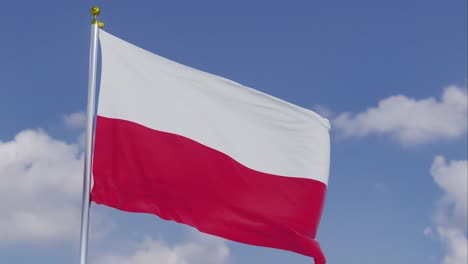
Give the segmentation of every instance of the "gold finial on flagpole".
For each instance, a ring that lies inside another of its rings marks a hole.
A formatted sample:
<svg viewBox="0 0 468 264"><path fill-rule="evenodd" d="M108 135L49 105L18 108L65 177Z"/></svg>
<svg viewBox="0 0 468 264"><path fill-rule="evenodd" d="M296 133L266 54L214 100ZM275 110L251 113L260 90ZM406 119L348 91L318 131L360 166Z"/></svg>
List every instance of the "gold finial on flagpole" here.
<svg viewBox="0 0 468 264"><path fill-rule="evenodd" d="M93 16L93 21L92 19L91 24L97 24L99 28L103 28L104 27L104 23L97 20L97 16L99 16L100 12L100 8L96 6L92 7L90 11Z"/></svg>

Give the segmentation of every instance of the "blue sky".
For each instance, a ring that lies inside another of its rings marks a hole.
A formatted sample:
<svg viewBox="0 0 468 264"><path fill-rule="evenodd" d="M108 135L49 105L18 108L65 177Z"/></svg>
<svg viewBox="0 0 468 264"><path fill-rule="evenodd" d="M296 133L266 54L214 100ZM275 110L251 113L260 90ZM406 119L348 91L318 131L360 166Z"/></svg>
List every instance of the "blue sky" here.
<svg viewBox="0 0 468 264"><path fill-rule="evenodd" d="M237 1L230 3L215 1L8 1L2 4L0 27L3 37L0 43L0 177L3 183L0 190L0 263L78 263L79 206L81 197L82 113L86 106L90 22L89 7L100 5L106 31L150 51L184 64L225 77L326 115L332 121L332 162L328 195L318 237L330 263L434 263L453 264L466 263L466 222L467 98L467 2L463 0L443 1L422 0L404 1ZM90 249L92 263L138 263L201 264L312 263L311 259L287 252L243 245L203 236L186 227L163 221L154 216L125 213L93 204Z"/></svg>

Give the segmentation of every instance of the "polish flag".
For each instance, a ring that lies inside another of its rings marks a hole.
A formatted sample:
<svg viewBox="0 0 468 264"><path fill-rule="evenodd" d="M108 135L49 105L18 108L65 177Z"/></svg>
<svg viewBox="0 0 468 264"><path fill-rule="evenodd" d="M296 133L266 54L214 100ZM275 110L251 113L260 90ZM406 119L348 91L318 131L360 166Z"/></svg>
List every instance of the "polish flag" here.
<svg viewBox="0 0 468 264"><path fill-rule="evenodd" d="M315 237L323 209L329 174L330 145L328 120L311 111L226 79L179 64L144 50L101 30L102 69L94 148L92 201L128 212L148 213L191 226L202 232L243 243L286 250L313 257L318 264L325 264L325 258Z"/></svg>

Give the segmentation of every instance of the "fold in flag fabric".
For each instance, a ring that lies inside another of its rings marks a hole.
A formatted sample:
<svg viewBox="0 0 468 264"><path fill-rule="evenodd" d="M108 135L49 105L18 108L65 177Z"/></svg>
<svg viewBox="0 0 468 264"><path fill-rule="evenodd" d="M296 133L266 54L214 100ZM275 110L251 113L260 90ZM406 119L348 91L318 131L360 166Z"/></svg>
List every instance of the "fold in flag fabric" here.
<svg viewBox="0 0 468 264"><path fill-rule="evenodd" d="M179 64L144 50L101 30L102 67L96 126L93 165L94 184L91 195L92 201L128 212L148 213L191 226L202 232L243 243L286 250L313 257L318 264L326 263L320 245L315 239L324 203L329 173L330 150L329 121L313 112L226 79Z"/></svg>

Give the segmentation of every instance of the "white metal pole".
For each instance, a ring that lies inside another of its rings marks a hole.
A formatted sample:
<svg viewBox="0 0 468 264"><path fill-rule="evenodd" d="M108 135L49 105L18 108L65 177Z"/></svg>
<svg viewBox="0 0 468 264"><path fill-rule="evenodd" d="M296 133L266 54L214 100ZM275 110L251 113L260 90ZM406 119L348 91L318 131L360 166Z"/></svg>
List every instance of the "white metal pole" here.
<svg viewBox="0 0 468 264"><path fill-rule="evenodd" d="M98 51L98 38L100 22L96 19L100 12L99 7L93 7L90 12L94 17L91 27L91 36L90 47L89 68L88 94L87 107L86 133L85 146L85 151L84 170L82 210L81 221L80 246L80 264L86 264L87 262L88 239L89 227L90 203L91 174L92 166L92 153L93 149L94 127L95 108L96 90L97 61Z"/></svg>

